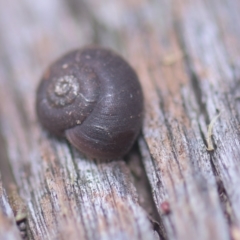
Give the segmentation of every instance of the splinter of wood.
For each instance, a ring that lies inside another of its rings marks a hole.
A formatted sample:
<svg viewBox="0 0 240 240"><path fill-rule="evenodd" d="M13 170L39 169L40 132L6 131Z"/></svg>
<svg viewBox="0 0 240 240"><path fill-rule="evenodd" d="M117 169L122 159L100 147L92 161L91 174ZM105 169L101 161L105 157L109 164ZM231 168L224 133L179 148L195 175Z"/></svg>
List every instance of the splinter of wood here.
<svg viewBox="0 0 240 240"><path fill-rule="evenodd" d="M220 113L214 117L211 121L208 127L207 138L207 151L212 151L214 150L213 143L211 136L213 135L213 127L216 121L219 117L221 113Z"/></svg>

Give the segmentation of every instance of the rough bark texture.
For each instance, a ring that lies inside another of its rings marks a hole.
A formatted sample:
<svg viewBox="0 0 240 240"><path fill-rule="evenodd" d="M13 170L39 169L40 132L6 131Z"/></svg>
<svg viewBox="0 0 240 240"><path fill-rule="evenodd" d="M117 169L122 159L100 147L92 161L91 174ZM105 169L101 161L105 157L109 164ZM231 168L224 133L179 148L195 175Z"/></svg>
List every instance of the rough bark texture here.
<svg viewBox="0 0 240 240"><path fill-rule="evenodd" d="M13 189L8 187L8 182L15 181L27 212L28 232L28 239L177 239L181 240L204 239L240 239L240 130L239 126L240 120L240 24L240 2L236 0L153 0L149 1L139 0L114 1L110 0L50 0L35 1L25 0L0 1L0 54L1 58L0 75L0 170L9 195ZM107 163L99 163L85 158L65 141L54 138L41 128L35 113L35 96L37 84L46 66L66 51L91 43L95 43L114 49L125 57L137 71L143 88L145 99L145 112L142 134L138 142L139 153L130 154L127 161L114 161ZM0 221L10 226L3 231L0 223L0 235L14 234L17 240L16 227L0 210ZM210 140L213 140L213 150L208 150ZM0 199L4 196L0 185ZM212 129L207 128L211 121Z"/></svg>

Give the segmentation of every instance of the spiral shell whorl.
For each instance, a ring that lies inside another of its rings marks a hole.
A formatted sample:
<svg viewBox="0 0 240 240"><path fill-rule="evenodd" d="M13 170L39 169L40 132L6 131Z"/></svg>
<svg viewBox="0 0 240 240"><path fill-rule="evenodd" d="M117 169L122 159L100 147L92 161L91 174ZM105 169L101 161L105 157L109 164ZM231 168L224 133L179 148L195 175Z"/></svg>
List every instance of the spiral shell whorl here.
<svg viewBox="0 0 240 240"><path fill-rule="evenodd" d="M54 79L48 87L47 96L49 101L56 107L63 107L70 104L74 101L77 96L79 92L79 84L77 80L74 76L70 75L65 75L65 76L55 79Z"/></svg>
<svg viewBox="0 0 240 240"><path fill-rule="evenodd" d="M99 96L99 88L100 82L92 67L82 61L77 61L76 57L79 51L72 51L56 61L47 69L39 85L37 92L37 100L36 104L38 116L43 126L55 135L61 136L65 136L65 130L80 124L86 119L93 110Z"/></svg>

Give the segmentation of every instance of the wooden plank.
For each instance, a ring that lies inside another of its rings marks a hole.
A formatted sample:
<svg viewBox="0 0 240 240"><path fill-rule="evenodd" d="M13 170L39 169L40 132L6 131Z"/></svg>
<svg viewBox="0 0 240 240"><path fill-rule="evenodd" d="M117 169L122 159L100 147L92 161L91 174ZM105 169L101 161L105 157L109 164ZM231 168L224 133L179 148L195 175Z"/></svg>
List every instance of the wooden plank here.
<svg viewBox="0 0 240 240"><path fill-rule="evenodd" d="M213 137L215 146L215 150L209 155L214 168L214 173L221 185L221 192L226 195L225 211L230 222L230 230L233 236L237 231L240 232L240 193L239 188L240 180L239 155L240 151L239 142L239 108L238 91L240 73L239 72L239 62L240 46L239 42L240 30L240 26L234 23L239 20L238 11L240 8L240 2L234 0L229 2L221 1L211 1L210 3L198 1L189 5L189 7L184 9L181 14L182 18L181 28L183 33L181 37L188 55L188 62L193 73L194 73L198 83L195 90L199 92L201 96L200 101L205 110L204 114L206 119L209 121L220 111L219 119L213 129ZM200 127L205 134L206 125L201 122ZM192 15L192 9L198 8L197 14Z"/></svg>
<svg viewBox="0 0 240 240"><path fill-rule="evenodd" d="M161 216L162 216L168 235L171 239L229 239L228 227L224 218L220 203L215 180L211 165L210 158L207 152L198 126L196 110L201 113L196 98L195 93L192 88L191 77L185 68L185 64L184 53L178 41L178 36L174 25L175 15L172 15L172 4L165 8L166 19L163 20L166 27L157 31L157 27L152 32L148 30L148 38L144 39L143 43L136 44L138 36L130 47L131 49L135 48L133 56L139 53L138 59L147 59L150 61L146 65L139 61L136 63L145 79L144 83L145 95L147 99L146 114L143 129L143 135L146 141L141 141L140 143L144 164L152 186L155 202ZM194 108L189 114L185 108L187 100ZM150 49L145 51L141 50L144 43L148 43ZM170 215L165 209L164 205L168 204L170 209ZM146 153L149 148L150 154Z"/></svg>
<svg viewBox="0 0 240 240"><path fill-rule="evenodd" d="M143 85L146 103L146 110L143 128L143 135L144 139L140 140L140 147L143 157L144 164L153 190L153 194L156 205L163 220L170 239L229 239L237 236L238 219L234 221L235 225L225 219L225 213L230 221L237 212L239 201L238 193L239 177L237 157L239 153L238 147L239 135L238 121L236 117L237 106L233 100L229 85L237 86L238 78L234 77L238 72L238 46L236 42L239 31L236 25L238 4L234 1L209 1L208 5L201 1L152 1L150 6L144 1L131 1L131 8L128 2L103 6L103 2L90 1L89 7L98 21L112 30L117 28L120 36L122 47L137 70ZM208 152L206 144L208 125L215 116L222 110L225 114L221 114L213 129L214 138L220 144L213 153ZM235 205L234 213L228 210L229 205L226 201L226 196L222 181ZM231 69L227 58L226 49L235 57L235 67ZM115 18L123 19L115 25L109 20L111 11L115 13ZM220 27L225 27L226 32L222 39L219 33ZM214 14L225 17L220 21L214 21ZM166 212L166 203L170 207L171 215ZM228 48L223 46L223 41L228 41ZM222 206L222 194L225 200ZM134 27L129 22L134 23ZM228 105L228 111L225 110Z"/></svg>
<svg viewBox="0 0 240 240"><path fill-rule="evenodd" d="M15 222L15 218L14 217L13 212L8 202L8 201L5 190L4 189L2 185L1 176L0 174L0 239L9 240L15 239L18 240L22 239L20 235L20 231L19 231Z"/></svg>
<svg viewBox="0 0 240 240"><path fill-rule="evenodd" d="M143 87L145 98L145 114L142 135L139 141L139 147L144 165L151 187L156 208L164 227L160 234L169 239L239 239L240 231L239 152L239 70L240 36L239 17L239 1L212 0L208 1L192 0L175 1L157 0L148 1L140 0L122 1L114 2L110 0L64 1L44 1L39 2L8 0L4 4L0 2L0 31L5 33L0 37L0 54L5 58L0 68L0 131L6 146L7 156L22 197L26 201L31 238L42 239L151 239L155 237L146 214L139 205L138 197L129 168L134 172L140 172L131 159L127 166L123 161L107 163L98 163L89 161L69 146L66 142L55 139L40 128L35 113L35 89L43 69L55 58L70 49L92 42L113 48L124 55L136 69ZM208 125L220 113L212 128L213 138L209 135ZM207 139L212 139L214 150L210 152L207 148ZM137 184L140 194L147 196L148 192ZM145 208L152 205L148 199Z"/></svg>
<svg viewBox="0 0 240 240"><path fill-rule="evenodd" d="M30 232L29 239L156 239L146 212L138 205L138 198L131 174L123 160L109 163L98 163L85 158L79 154L63 140L58 140L48 135L40 126L35 113L35 92L40 76L44 69L52 60L66 51L87 43L91 37L91 31L86 21L76 22L65 2L44 0L38 2L10 0L6 2L0 2L0 31L5 33L1 36L1 55L4 56L4 61L0 68L0 111L1 133L6 146L7 158L11 165L14 177L27 207Z"/></svg>

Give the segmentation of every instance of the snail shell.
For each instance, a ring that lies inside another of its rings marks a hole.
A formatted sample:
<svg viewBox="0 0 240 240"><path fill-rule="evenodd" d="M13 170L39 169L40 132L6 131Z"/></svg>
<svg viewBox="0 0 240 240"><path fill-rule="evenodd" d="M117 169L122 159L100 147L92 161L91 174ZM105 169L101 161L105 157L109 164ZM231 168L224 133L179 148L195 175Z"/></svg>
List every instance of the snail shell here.
<svg viewBox="0 0 240 240"><path fill-rule="evenodd" d="M73 51L64 56L51 65L44 75L37 90L37 100L36 102L37 114L43 126L50 132L58 136L65 136L72 145L73 145L80 151L91 157L102 159L112 159L121 157L129 151L139 133L141 127L143 111L143 96L140 84L136 74L126 61L112 51L97 47L87 47L82 49Z"/></svg>

